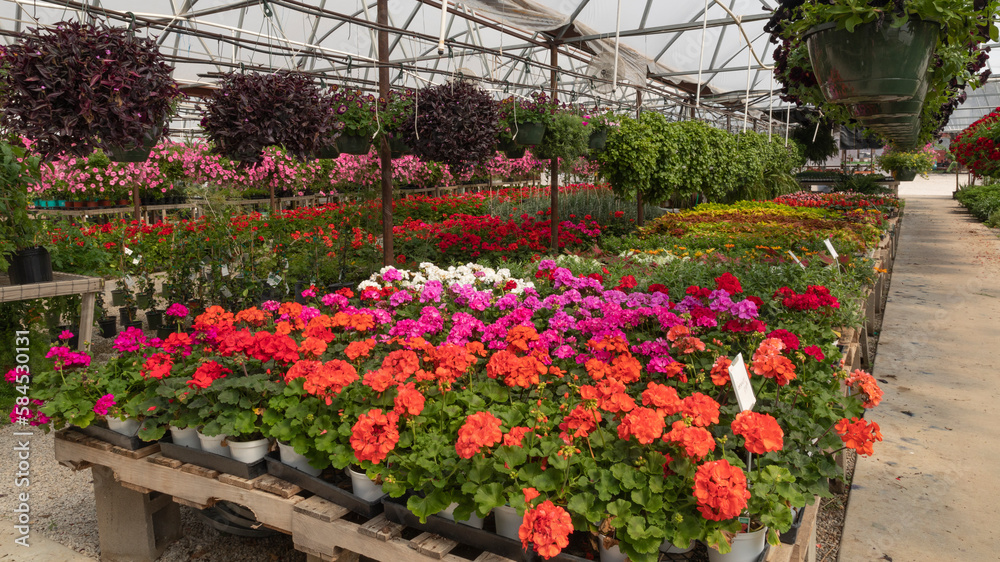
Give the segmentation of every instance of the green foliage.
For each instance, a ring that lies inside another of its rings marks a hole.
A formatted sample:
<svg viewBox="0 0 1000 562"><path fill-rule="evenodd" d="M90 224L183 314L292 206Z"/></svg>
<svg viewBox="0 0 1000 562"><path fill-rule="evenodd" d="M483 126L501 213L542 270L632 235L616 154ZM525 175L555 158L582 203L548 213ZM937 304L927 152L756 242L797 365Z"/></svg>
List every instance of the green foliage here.
<svg viewBox="0 0 1000 562"><path fill-rule="evenodd" d="M990 184L981 186L968 186L956 192L955 196L958 201L970 211L974 216L983 221L990 227L1000 227L1000 184Z"/></svg>
<svg viewBox="0 0 1000 562"><path fill-rule="evenodd" d="M6 271L8 266L7 255L17 250L27 248L37 244L37 222L30 217L27 211L28 199L28 190L39 178L39 159L36 155L27 157L23 148L0 141L0 218L0 271Z"/></svg>
<svg viewBox="0 0 1000 562"><path fill-rule="evenodd" d="M561 111L554 115L548 125L541 143L534 152L537 158L544 159L560 158L564 160L576 159L588 150L589 137L581 117L571 112Z"/></svg>
<svg viewBox="0 0 1000 562"><path fill-rule="evenodd" d="M912 170L926 177L928 172L932 170L935 164L935 157L929 146L920 150L906 151L889 149L876 159L878 167L890 173L907 170Z"/></svg>
<svg viewBox="0 0 1000 562"><path fill-rule="evenodd" d="M661 115L647 112L638 120L623 115L619 128L610 131L605 150L599 154L597 159L600 165L600 176L610 183L615 193L623 198L634 199L639 192L646 193L650 188L651 176L662 167L658 162L660 139L653 132L650 122L658 119L663 119Z"/></svg>
<svg viewBox="0 0 1000 562"><path fill-rule="evenodd" d="M879 183L876 178L870 174L840 174L838 179L834 187L834 191L841 192L849 192L860 193L868 195L885 194L892 192L889 188Z"/></svg>
<svg viewBox="0 0 1000 562"><path fill-rule="evenodd" d="M819 120L811 118L808 123L793 130L790 136L802 146L802 154L807 160L819 163L838 153L838 147L831 131L832 123L826 120ZM819 128L817 133L817 120Z"/></svg>

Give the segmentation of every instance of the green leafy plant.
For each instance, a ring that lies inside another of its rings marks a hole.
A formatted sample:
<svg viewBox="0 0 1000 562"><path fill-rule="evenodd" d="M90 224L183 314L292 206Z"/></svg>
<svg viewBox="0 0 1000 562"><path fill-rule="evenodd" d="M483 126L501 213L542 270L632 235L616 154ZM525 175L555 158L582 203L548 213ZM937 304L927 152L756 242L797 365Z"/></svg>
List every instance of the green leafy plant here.
<svg viewBox="0 0 1000 562"><path fill-rule="evenodd" d="M5 271L9 264L7 258L10 253L37 245L38 222L31 217L27 210L29 197L28 190L38 181L40 174L40 160L38 156L27 155L25 148L0 141L0 215L3 219L0 223L0 270Z"/></svg>
<svg viewBox="0 0 1000 562"><path fill-rule="evenodd" d="M912 170L920 174L926 178L928 173L934 168L935 162L935 156L929 144L922 149L918 150L906 151L895 149L891 147L887 147L886 151L881 155L877 157L876 161L879 167L884 170L891 173L907 170Z"/></svg>
<svg viewBox="0 0 1000 562"><path fill-rule="evenodd" d="M535 156L541 159L560 159L567 160L574 159L584 154L588 149L589 134L583 124L583 119L574 113L566 111L561 111L553 115L547 126L546 132L540 145L536 146Z"/></svg>

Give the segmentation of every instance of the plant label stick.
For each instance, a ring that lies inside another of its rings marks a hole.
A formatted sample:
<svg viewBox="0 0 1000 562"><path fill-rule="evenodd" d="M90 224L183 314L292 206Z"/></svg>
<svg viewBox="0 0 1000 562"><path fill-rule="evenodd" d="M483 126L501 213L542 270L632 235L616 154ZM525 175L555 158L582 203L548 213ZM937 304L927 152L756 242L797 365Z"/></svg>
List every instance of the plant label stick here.
<svg viewBox="0 0 1000 562"><path fill-rule="evenodd" d="M799 265L804 269L806 268L805 266L795 254L790 250L788 252L795 262Z"/></svg>
<svg viewBox="0 0 1000 562"><path fill-rule="evenodd" d="M834 261L837 262L839 258L839 255L834 248L829 238L824 239L824 243Z"/></svg>
<svg viewBox="0 0 1000 562"><path fill-rule="evenodd" d="M728 370L733 384L739 406L742 411L751 410L756 401L746 368L742 356L740 352L733 361Z"/></svg>

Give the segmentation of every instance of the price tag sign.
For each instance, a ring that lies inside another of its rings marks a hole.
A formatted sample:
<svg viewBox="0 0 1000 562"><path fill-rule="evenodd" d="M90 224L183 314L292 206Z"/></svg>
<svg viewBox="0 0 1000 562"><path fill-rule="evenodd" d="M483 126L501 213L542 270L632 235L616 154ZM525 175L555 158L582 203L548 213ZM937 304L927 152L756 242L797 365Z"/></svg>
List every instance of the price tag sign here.
<svg viewBox="0 0 1000 562"><path fill-rule="evenodd" d="M281 277L274 274L270 274L267 279L267 283L272 287L276 287L281 281Z"/></svg>
<svg viewBox="0 0 1000 562"><path fill-rule="evenodd" d="M131 256L133 252L134 251L127 247L124 247L123 251L127 256Z"/></svg>
<svg viewBox="0 0 1000 562"><path fill-rule="evenodd" d="M140 258L138 257L134 258L133 258L132 262L134 265L138 265L140 262Z"/></svg>
<svg viewBox="0 0 1000 562"><path fill-rule="evenodd" d="M126 275L124 279L124 280L126 284L129 289L134 290L136 287L136 283L133 278L129 275Z"/></svg>
<svg viewBox="0 0 1000 562"><path fill-rule="evenodd" d="M223 264L220 269L221 269L221 275L224 276L229 276L229 269L227 265Z"/></svg>
<svg viewBox="0 0 1000 562"><path fill-rule="evenodd" d="M839 255L833 246L829 238L824 239L824 243L829 253L834 261L838 261Z"/></svg>
<svg viewBox="0 0 1000 562"><path fill-rule="evenodd" d="M756 401L746 368L741 353L739 353L728 369L736 394L739 407L743 411L751 410Z"/></svg>
<svg viewBox="0 0 1000 562"><path fill-rule="evenodd" d="M226 286L222 286L220 290L221 294L225 297L227 298L232 297L232 294L230 290Z"/></svg>
<svg viewBox="0 0 1000 562"><path fill-rule="evenodd" d="M788 252L789 254L798 265L804 269L806 269L804 265L796 255L790 250Z"/></svg>

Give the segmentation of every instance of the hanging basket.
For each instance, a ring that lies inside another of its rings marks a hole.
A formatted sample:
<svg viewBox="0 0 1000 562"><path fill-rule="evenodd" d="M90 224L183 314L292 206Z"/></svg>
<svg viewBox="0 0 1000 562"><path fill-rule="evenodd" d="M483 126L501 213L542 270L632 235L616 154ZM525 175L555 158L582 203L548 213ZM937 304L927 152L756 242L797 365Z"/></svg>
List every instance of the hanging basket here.
<svg viewBox="0 0 1000 562"><path fill-rule="evenodd" d="M592 132L589 139L589 150L597 152L605 150L608 135L608 131L605 129Z"/></svg>
<svg viewBox="0 0 1000 562"><path fill-rule="evenodd" d="M525 146L534 146L540 144L544 136L547 127L544 123L532 122L517 122L515 127L516 133L513 140L518 144Z"/></svg>
<svg viewBox="0 0 1000 562"><path fill-rule="evenodd" d="M928 89L929 81L924 79L919 86L917 92L912 99L908 100L892 102L875 102L850 105L851 115L864 123L876 123L881 119L892 119L904 117L918 117L921 113Z"/></svg>
<svg viewBox="0 0 1000 562"><path fill-rule="evenodd" d="M925 77L941 26L930 21L912 20L896 29L884 24L879 30L874 22L856 26L853 32L837 28L835 23L827 23L813 27L805 35L811 62L822 92L828 102L842 104L905 101L913 98Z"/></svg>
<svg viewBox="0 0 1000 562"><path fill-rule="evenodd" d="M335 159L339 157L340 153L337 147L336 142L334 142L327 146L318 150L315 154L315 159Z"/></svg>
<svg viewBox="0 0 1000 562"><path fill-rule="evenodd" d="M143 135L144 141L141 146L129 148L120 146L110 147L107 155L111 161L123 163L144 162L148 160L151 151L158 141L162 134L162 126L156 126Z"/></svg>
<svg viewBox="0 0 1000 562"><path fill-rule="evenodd" d="M913 181L917 175L917 171L912 169L904 169L902 170L897 170L895 173L895 178L899 181Z"/></svg>
<svg viewBox="0 0 1000 562"><path fill-rule="evenodd" d="M371 144L371 140L368 136L356 135L341 135L336 142L337 148L342 153L356 155L368 155Z"/></svg>

